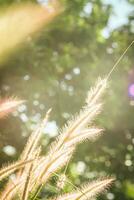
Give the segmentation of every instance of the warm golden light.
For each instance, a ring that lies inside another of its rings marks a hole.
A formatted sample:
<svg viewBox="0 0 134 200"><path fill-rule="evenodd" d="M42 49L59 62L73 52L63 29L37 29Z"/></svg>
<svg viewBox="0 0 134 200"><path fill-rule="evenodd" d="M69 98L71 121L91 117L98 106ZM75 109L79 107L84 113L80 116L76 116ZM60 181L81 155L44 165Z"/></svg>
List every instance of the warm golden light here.
<svg viewBox="0 0 134 200"><path fill-rule="evenodd" d="M19 44L23 42L28 36L42 28L44 24L46 24L49 22L58 14L59 10L56 5L47 6L43 7L36 4L32 4L28 3L30 4L15 5L9 8L5 11L1 13L0 18L0 62L8 54Z"/></svg>

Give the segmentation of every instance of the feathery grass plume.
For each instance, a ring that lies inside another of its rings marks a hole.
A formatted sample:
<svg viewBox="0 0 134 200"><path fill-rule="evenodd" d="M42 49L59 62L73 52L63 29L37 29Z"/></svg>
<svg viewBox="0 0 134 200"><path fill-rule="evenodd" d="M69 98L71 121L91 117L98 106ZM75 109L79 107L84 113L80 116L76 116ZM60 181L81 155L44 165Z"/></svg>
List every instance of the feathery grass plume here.
<svg viewBox="0 0 134 200"><path fill-rule="evenodd" d="M56 142L55 144L54 142L54 151L56 151L56 149L62 148L64 146L68 144L68 140L69 142L72 136L74 140L78 135L79 134L80 136L81 131L87 127L89 123L93 122L92 121L95 117L100 111L101 107L101 104L97 104L99 105L94 105L91 107L86 107L81 110L79 114L72 118L63 129L63 130L60 134ZM56 144L57 142L57 146Z"/></svg>
<svg viewBox="0 0 134 200"><path fill-rule="evenodd" d="M103 178L105 179L95 181L91 183L89 183L83 186L79 189L74 191L75 192L64 194L66 195L62 195L53 199L54 200L87 200L97 196L97 195L105 190L111 185L114 180L113 178Z"/></svg>
<svg viewBox="0 0 134 200"><path fill-rule="evenodd" d="M32 160L27 160L25 161L18 161L14 163L10 164L7 166L2 167L2 169L0 171L0 181L8 176L15 171L19 169L24 167L25 165L30 163L34 161Z"/></svg>
<svg viewBox="0 0 134 200"><path fill-rule="evenodd" d="M94 140L102 133L103 129L95 128L88 128L86 129L85 127L85 129L78 133L77 133L76 137L75 135L69 138L67 144L64 144L69 147L70 146L72 146L79 143L83 142L85 140Z"/></svg>
<svg viewBox="0 0 134 200"><path fill-rule="evenodd" d="M50 108L48 111L49 112L47 112L45 117L41 124L39 125L37 129L33 132L29 138L27 143L25 147L23 153L22 151L21 160L24 160L32 156L32 155L35 151L37 147L42 134L42 131L46 125L49 118L49 117L51 110Z"/></svg>
<svg viewBox="0 0 134 200"><path fill-rule="evenodd" d="M85 129L88 125L88 124L92 122L92 121L95 117L100 111L101 107L101 104L99 103L101 95L104 93L106 87L106 83L107 83L106 79L102 80L100 79L97 83L94 89L91 89L88 94L88 97L90 96L90 100L89 98L87 98L86 103L86 104L82 109L79 114L72 118L63 129L59 136L58 136L56 141L51 145L51 154L53 154L57 150L63 147L70 145L74 145L83 140L91 137L91 134L87 134L88 132L95 136L95 132L96 134L97 136L99 131L100 130L94 129L94 133L92 128L92 132L89 128L87 133L86 131L84 135L84 131ZM97 95L99 99L96 99L95 93ZM98 91L98 93L94 92L92 91ZM99 92L99 96L98 94ZM82 134L83 132L83 136ZM80 138L82 139L79 139Z"/></svg>
<svg viewBox="0 0 134 200"><path fill-rule="evenodd" d="M45 156L41 156L41 146L38 146L40 147L36 147L38 148L34 150L36 151L32 154L32 157L36 160L29 164L29 165L33 164L33 172L37 167L37 163L38 163L45 158L43 157ZM25 172L27 175L26 170L28 171L27 167L25 171Z"/></svg>
<svg viewBox="0 0 134 200"><path fill-rule="evenodd" d="M48 121L51 110L50 108L48 111L49 112L47 112L45 117L41 123L38 127L31 135L29 138L27 143L21 156L20 155L20 160L25 161L23 160L31 159L36 153L36 149L37 147L42 134L42 131L46 125ZM18 176L21 176L22 175L24 170L22 169L18 172Z"/></svg>
<svg viewBox="0 0 134 200"><path fill-rule="evenodd" d="M101 106L100 99L106 87L106 80L100 80L97 83L95 88L91 90L86 101L86 105L82 109L73 119L69 121L65 127L57 138L55 142L53 142L51 146L49 151L45 157L39 157L40 151L38 148L39 141L41 137L42 131L47 122L51 110L48 111L44 120L39 126L36 131L32 133L20 158L20 162L24 162L30 159L36 159L37 162L30 163L25 167L17 172L16 185L23 176L25 179L21 186L21 192L19 189L19 195L22 200L28 200L29 194L37 190L40 186L45 184L56 171L64 166L68 163L74 151L77 144L87 139L91 139L95 138L100 134L102 130L94 127L89 127L97 114L100 112ZM90 189L87 191L83 188L77 191L77 195L84 194L85 191L89 196L89 190L97 188L94 190L94 194L98 192L102 189L103 182L101 182L101 187L97 181L95 186L95 183L87 187ZM7 184L8 191L12 190L12 184ZM108 178L107 180L107 185L105 181L105 186L108 185ZM81 199L84 197L81 195ZM14 191L14 195L16 194ZM91 195L91 190L90 193Z"/></svg>
<svg viewBox="0 0 134 200"><path fill-rule="evenodd" d="M55 3L54 5L52 4L48 6L41 6L37 4L31 3L22 3L24 4L19 4L13 5L9 8L2 10L1 8L0 13L0 45L0 55L1 59L0 61L3 61L8 54L18 45L24 41L25 41L28 36L41 29L44 25L48 23L57 15L58 15L61 10L59 5Z"/></svg>
<svg viewBox="0 0 134 200"><path fill-rule="evenodd" d="M96 87L90 89L90 91L88 93L86 100L87 106L88 104L90 105L94 104L98 102L98 99L99 101L104 92L107 86L107 78L101 79L99 76L97 83L96 82Z"/></svg>
<svg viewBox="0 0 134 200"><path fill-rule="evenodd" d="M57 170L65 165L71 157L76 146L79 142L81 142L86 139L96 137L101 131L101 129L93 128L87 128L88 124L91 123L95 116L100 112L101 104L99 103L98 102L97 105L95 100L93 105L89 101L86 105L74 119L69 122L68 123L61 134L57 138L55 142L53 142L47 155L44 159L44 161L41 161L41 164L39 164L35 173L37 177L36 185L36 189L41 183L46 183L53 173L57 171ZM103 84L99 88L98 92L100 92L99 98L100 98L102 93L103 93L105 88ZM98 87L98 83L97 81L97 85Z"/></svg>
<svg viewBox="0 0 134 200"><path fill-rule="evenodd" d="M56 150L57 149L62 148L62 146L68 145L68 141L69 141L69 143L72 136L74 141L76 137L78 139L75 141L80 141L78 138L78 134L82 140L82 136L81 132L87 127L90 122L91 125L91 123L97 114L100 112L101 108L102 105L99 103L102 96L106 88L107 84L107 79L99 79L96 84L94 88L90 88L92 89L88 92L88 96L86 100L86 104L82 109L79 114L72 118L63 129L58 138L57 141L52 144L53 148L52 147L54 153ZM91 136L90 134L88 135L88 133L86 138L83 134L83 137L85 139ZM96 135L92 132L94 136ZM90 133L90 128L89 131ZM72 143L73 144L76 142ZM98 132L97 133L98 135Z"/></svg>
<svg viewBox="0 0 134 200"><path fill-rule="evenodd" d="M21 198L23 200L27 200L29 196L29 193L32 180L34 171L34 167L35 168L37 167L37 163L36 162L38 161L40 153L41 153L41 149L40 147L38 148L37 149L34 154L36 155L33 155L33 159L35 159L35 162L29 164L28 169L25 169L24 173L23 172L22 177L23 177L23 173L24 175L25 176L26 174L25 182L24 180L24 185L22 185L21 190L20 192L22 193ZM19 181L20 176L18 179Z"/></svg>
<svg viewBox="0 0 134 200"><path fill-rule="evenodd" d="M26 187L28 191L30 181L31 181L33 170L30 171L31 165L35 167L36 167L35 164L36 162L37 164L38 160L41 150L41 146L40 148L39 146L33 155L32 159L33 161L29 163L27 163L26 167L27 165L26 169L24 165L23 169L24 168L24 172L21 177L20 175L19 177L19 173L20 169L21 169L23 168L20 168L13 181L9 179L9 180L4 188L4 191L12 191L13 183L15 184L13 185L17 185L17 189L15 190L13 190L12 196L13 198L16 194L17 193L21 200L21 198L22 194L25 187ZM22 184L20 186L22 187L19 187L18 183L19 183L22 178L23 180L24 181L20 183ZM5 195L3 194L3 192L1 196Z"/></svg>
<svg viewBox="0 0 134 200"><path fill-rule="evenodd" d="M23 180L19 180L19 182L17 183L13 183L12 181L12 186L8 187L1 193L0 198L2 200L12 200L13 197L21 186L22 183L23 185Z"/></svg>
<svg viewBox="0 0 134 200"><path fill-rule="evenodd" d="M27 200L29 195L30 188L30 184L32 176L33 170L33 164L31 164L29 168L29 170L27 174L27 177L25 182L23 191L22 196L21 200L22 199L23 200Z"/></svg>
<svg viewBox="0 0 134 200"><path fill-rule="evenodd" d="M37 167L35 171L35 180L33 182L32 190L34 190L40 186L41 184L45 184L52 175L54 175L54 171L55 172L66 164L68 160L70 160L71 157L74 150L74 148L65 148L67 149L57 151L55 154L51 155L49 154L43 159L39 162Z"/></svg>
<svg viewBox="0 0 134 200"><path fill-rule="evenodd" d="M12 97L8 98L2 99L0 101L0 118L2 118L6 116L10 113L15 110L15 108L19 106L21 104L25 102L24 100L20 100L16 98Z"/></svg>
<svg viewBox="0 0 134 200"><path fill-rule="evenodd" d="M42 131L46 125L51 111L51 109L49 109L44 119L37 129L37 130L33 132L29 138L29 139L23 151L21 156L20 157L20 161L23 162L28 159L32 159L32 161L35 157L36 161L37 162L33 162L32 165L35 170L36 167L38 158L40 154L42 148L38 147L38 144L42 134ZM25 191L29 190L30 178L31 177L33 172L28 171L31 169L30 164L29 166L22 168L18 171L16 180L17 182L20 178L21 177L25 176L26 178L22 185L20 193L22 194L24 188ZM5 191L7 187L8 188L12 187L12 183L10 180L5 188ZM26 187L26 185L28 181L28 185ZM30 176L29 175L30 172ZM27 177L26 175L27 173Z"/></svg>

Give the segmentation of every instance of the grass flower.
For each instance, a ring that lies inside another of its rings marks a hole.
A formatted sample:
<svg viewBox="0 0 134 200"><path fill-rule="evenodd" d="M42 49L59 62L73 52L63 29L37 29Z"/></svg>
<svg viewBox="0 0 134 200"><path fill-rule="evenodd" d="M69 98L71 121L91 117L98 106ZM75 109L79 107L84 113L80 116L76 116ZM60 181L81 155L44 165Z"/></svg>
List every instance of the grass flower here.
<svg viewBox="0 0 134 200"><path fill-rule="evenodd" d="M62 168L66 165L66 169L69 162L72 157L77 145L82 142L86 140L92 140L101 135L102 129L94 127L92 124L94 119L100 112L102 107L101 98L107 86L107 79L99 79L94 87L88 93L85 104L78 114L71 118L60 132L55 141L51 144L48 152L45 156L41 156L41 148L39 142L41 138L42 132L47 123L51 110L48 111L44 119L35 131L31 134L25 147L19 159L15 164L11 164L7 167L1 169L0 174L0 180L1 180L17 170L16 177L13 183L10 179L4 189L1 195L1 199L10 200L18 195L20 200L28 200L30 196L31 200L35 200L42 186L44 187L51 177L56 175L58 170ZM84 200L93 198L101 192L105 190L114 180L111 178L103 178L105 179L95 181L91 183L88 183L83 186L79 188L74 186L76 190L71 193L66 194L53 199L60 200ZM66 178L65 172L61 176L59 174L58 177L59 177L56 188L62 189L65 183L69 182Z"/></svg>
<svg viewBox="0 0 134 200"><path fill-rule="evenodd" d="M10 97L11 98L7 98L0 100L0 118L2 118L6 116L10 113L14 111L19 105L25 102L24 100L20 100L16 98Z"/></svg>

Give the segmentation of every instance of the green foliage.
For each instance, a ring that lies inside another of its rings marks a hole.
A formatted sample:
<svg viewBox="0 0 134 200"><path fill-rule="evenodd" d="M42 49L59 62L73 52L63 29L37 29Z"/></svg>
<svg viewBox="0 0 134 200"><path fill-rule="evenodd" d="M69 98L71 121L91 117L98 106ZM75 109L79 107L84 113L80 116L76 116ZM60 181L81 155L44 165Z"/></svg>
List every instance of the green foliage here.
<svg viewBox="0 0 134 200"><path fill-rule="evenodd" d="M125 186L126 190L126 193L128 197L134 199L134 184L133 184L130 182L126 182Z"/></svg>

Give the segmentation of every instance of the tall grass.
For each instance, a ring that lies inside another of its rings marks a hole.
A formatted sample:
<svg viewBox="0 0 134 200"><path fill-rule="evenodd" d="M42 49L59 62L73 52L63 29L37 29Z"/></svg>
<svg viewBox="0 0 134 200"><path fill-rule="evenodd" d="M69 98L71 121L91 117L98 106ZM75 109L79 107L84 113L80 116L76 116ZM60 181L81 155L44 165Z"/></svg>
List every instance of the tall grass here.
<svg viewBox="0 0 134 200"><path fill-rule="evenodd" d="M96 127L92 125L94 119L100 112L102 108L101 98L106 89L107 85L107 78L103 79L99 79L94 87L88 93L85 104L81 110L74 116L70 119L59 133L58 137L52 142L46 155L41 155L41 151L40 142L42 131L46 125L49 118L50 113L51 109L47 112L45 117L37 129L33 132L29 138L27 143L19 159L16 163L8 165L7 167L3 167L0 171L0 180L4 179L12 173L16 174L14 180L9 179L6 184L4 189L1 192L0 199L5 200L17 199L26 200L33 200L37 199L39 192L41 188L46 186L46 183L48 183L51 177L57 175L57 171L67 165L72 157L77 145L82 142L86 140L91 140L101 135L102 129ZM75 190L71 193L64 194L51 199L64 200L82 200L91 199L95 197L100 193L110 186L114 179L110 177L103 177L96 181L87 183L82 186L78 188L74 185ZM57 186L62 189L64 186L64 182L68 181L66 178L65 173L59 176L59 183L57 183Z"/></svg>
<svg viewBox="0 0 134 200"><path fill-rule="evenodd" d="M40 143L42 132L48 121L51 110L47 112L45 117L34 132L30 136L26 145L19 159L15 162L2 167L0 170L0 181L7 179L6 184L0 194L0 200L36 200L42 188L46 186L52 176L58 176L59 180L55 186L61 189L64 187L65 182L67 182L74 186L74 190L70 193L65 194L51 198L51 200L81 200L92 199L109 187L114 179L110 177L102 177L98 180L92 182L84 183L82 187L77 187L67 179L65 173L61 174L57 174L58 170L64 167L67 167L73 155L78 144L87 140L91 140L95 139L102 134L103 129L93 126L93 121L101 111L102 107L102 103L101 99L107 87L107 82L110 75L133 43L133 41L118 60L106 78L98 80L94 87L88 92L85 104L79 112L68 121L59 133L54 142L52 142L46 155L42 155ZM12 10L9 9L4 15L1 15L0 22L0 56L2 57L7 54L17 45L24 41L27 36L41 28L44 23L48 23L60 10L48 10L36 5L27 4L19 7L16 7ZM4 100L0 101L0 118L4 117L15 109L19 105L24 102L13 98L9 98ZM14 179L9 178L11 174L15 174ZM8 27L10 20L12 20L12 26ZM21 21L21 26L18 33L18 25L19 27Z"/></svg>

